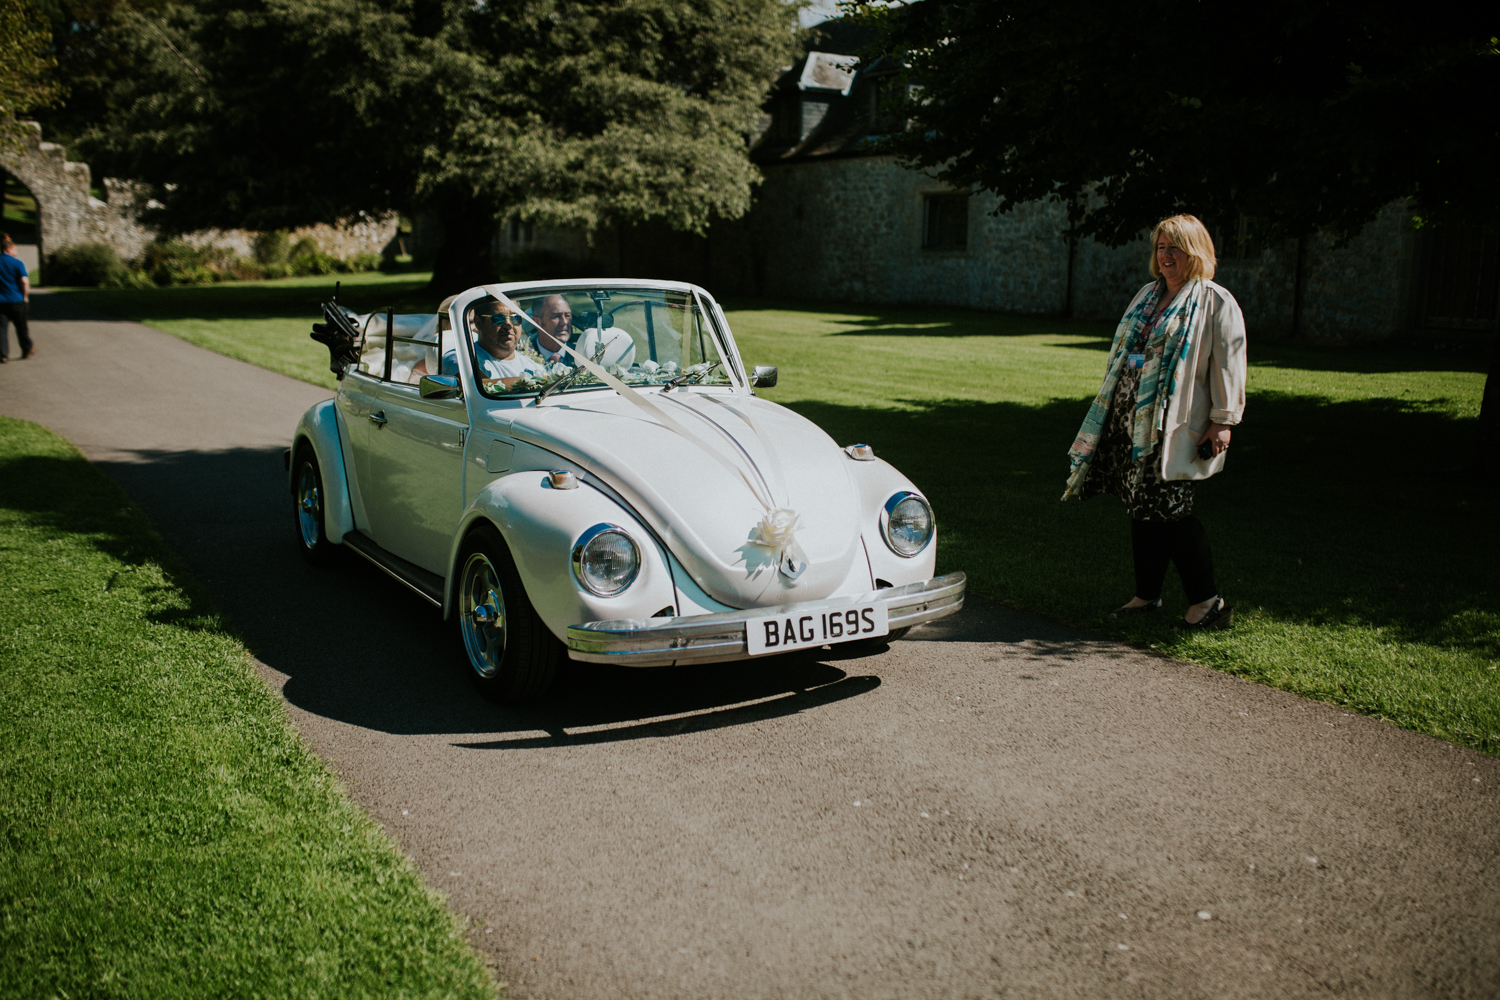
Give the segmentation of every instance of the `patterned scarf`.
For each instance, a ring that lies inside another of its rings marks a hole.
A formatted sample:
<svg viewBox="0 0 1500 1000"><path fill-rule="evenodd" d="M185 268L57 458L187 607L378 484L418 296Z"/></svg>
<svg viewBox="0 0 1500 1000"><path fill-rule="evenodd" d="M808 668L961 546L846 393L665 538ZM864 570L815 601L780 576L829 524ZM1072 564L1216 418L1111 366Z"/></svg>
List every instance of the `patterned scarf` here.
<svg viewBox="0 0 1500 1000"><path fill-rule="evenodd" d="M1121 320L1112 343L1108 371L1069 452L1071 467L1063 500L1077 493L1086 479L1109 412L1112 397L1132 347L1148 335L1147 359L1141 372L1133 424L1132 460L1137 463L1150 456L1157 446L1166 403L1176 391L1180 369L1198 329L1201 280L1193 280L1157 318L1154 310L1165 286L1159 281Z"/></svg>

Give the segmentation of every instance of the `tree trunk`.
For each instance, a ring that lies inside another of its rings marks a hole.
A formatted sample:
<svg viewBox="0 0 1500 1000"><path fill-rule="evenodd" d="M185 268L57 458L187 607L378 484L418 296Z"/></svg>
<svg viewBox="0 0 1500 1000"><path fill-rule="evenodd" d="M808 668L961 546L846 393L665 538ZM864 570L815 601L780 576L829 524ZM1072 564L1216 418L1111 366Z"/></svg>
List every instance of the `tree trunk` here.
<svg viewBox="0 0 1500 1000"><path fill-rule="evenodd" d="M1479 446L1480 454L1489 454L1493 449L1495 441L1500 434L1500 380L1496 377L1500 369L1500 330L1494 334L1495 342L1484 390L1479 421ZM1495 481L1500 481L1500 470L1495 470L1493 462L1486 462Z"/></svg>
<svg viewBox="0 0 1500 1000"><path fill-rule="evenodd" d="M442 242L435 255L433 274L427 290L442 297L463 291L476 285L495 281L498 277L492 259L492 243L497 230L497 212L493 206L469 197L453 195L437 199L432 206L442 224Z"/></svg>

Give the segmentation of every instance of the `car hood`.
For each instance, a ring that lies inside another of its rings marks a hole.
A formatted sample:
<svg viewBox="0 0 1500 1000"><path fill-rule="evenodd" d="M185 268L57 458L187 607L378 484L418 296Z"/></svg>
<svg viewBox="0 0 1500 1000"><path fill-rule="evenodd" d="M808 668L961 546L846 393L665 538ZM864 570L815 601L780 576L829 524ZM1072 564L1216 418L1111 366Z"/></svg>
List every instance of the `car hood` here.
<svg viewBox="0 0 1500 1000"><path fill-rule="evenodd" d="M816 425L784 407L753 397L692 391L650 395L651 399L693 436L692 442L614 392L596 391L555 396L543 404L494 414L507 422L512 436L564 456L606 482L654 529L698 584L712 598L737 609L829 597L847 577L861 546L858 496L840 447ZM704 452L715 448L733 467L768 488L775 507L792 509L799 519L795 537L809 564L799 578L792 581L779 572L769 549L752 542L766 509L742 476Z"/></svg>

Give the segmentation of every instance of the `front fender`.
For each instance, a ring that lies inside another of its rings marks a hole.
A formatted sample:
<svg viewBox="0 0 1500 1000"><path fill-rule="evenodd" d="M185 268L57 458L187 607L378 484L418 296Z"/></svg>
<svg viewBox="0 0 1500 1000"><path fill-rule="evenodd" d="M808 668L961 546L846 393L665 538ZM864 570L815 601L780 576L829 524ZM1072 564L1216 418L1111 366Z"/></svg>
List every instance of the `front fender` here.
<svg viewBox="0 0 1500 1000"><path fill-rule="evenodd" d="M529 598L553 635L565 641L567 627L584 622L628 618L649 618L666 607L677 613L676 595L667 555L653 536L632 513L586 482L574 489L554 490L543 471L520 471L493 480L480 491L464 513L449 557L443 616L450 616L456 597L463 541L476 522L487 521L497 528L510 549ZM582 532L599 523L611 523L627 530L641 551L641 569L634 583L618 596L605 598L590 593L575 579L571 566L571 550Z"/></svg>
<svg viewBox="0 0 1500 1000"><path fill-rule="evenodd" d="M906 491L926 496L900 472L883 460L877 458L872 461L856 461L848 458L852 478L859 492L862 515L861 532L873 577L897 587L925 581L935 576L936 550L937 546L936 531L926 547L914 557L905 557L897 554L887 543L880 526L880 513L887 500L896 492Z"/></svg>
<svg viewBox="0 0 1500 1000"><path fill-rule="evenodd" d="M292 452L294 458L302 447L311 447L317 459L322 478L325 534L330 542L340 545L345 534L354 528L344 456L334 401L330 399L314 405L303 414L294 433ZM289 467L288 490L293 493L296 464L294 460Z"/></svg>

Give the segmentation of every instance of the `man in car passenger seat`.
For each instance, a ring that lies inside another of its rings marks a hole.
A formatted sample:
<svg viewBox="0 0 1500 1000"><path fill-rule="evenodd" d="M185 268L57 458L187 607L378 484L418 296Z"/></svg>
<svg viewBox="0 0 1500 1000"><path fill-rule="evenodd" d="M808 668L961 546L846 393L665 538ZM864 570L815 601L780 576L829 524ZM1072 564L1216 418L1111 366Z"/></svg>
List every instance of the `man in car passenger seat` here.
<svg viewBox="0 0 1500 1000"><path fill-rule="evenodd" d="M570 364L569 357L563 349L571 339L573 315L565 296L559 294L546 297L533 311L533 316L541 330L530 335L529 339L535 351L549 365L558 361Z"/></svg>

